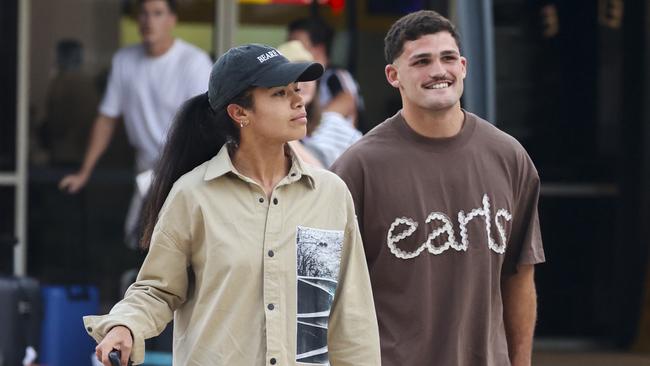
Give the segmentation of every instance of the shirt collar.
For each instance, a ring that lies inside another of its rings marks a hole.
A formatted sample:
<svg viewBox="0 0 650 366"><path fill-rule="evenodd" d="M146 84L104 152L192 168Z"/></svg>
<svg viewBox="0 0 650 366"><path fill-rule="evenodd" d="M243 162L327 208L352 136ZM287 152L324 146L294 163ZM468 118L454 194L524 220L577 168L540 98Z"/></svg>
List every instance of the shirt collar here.
<svg viewBox="0 0 650 366"><path fill-rule="evenodd" d="M207 181L218 178L227 174L231 173L246 181L250 181L250 178L244 176L234 167L228 149L228 144L224 144L216 156L209 160L206 171L204 175L204 180ZM316 189L316 181L313 172L313 168L303 161L287 143L284 150L291 156L292 162L288 175L282 180L280 184L286 184L291 183L304 179L311 189Z"/></svg>

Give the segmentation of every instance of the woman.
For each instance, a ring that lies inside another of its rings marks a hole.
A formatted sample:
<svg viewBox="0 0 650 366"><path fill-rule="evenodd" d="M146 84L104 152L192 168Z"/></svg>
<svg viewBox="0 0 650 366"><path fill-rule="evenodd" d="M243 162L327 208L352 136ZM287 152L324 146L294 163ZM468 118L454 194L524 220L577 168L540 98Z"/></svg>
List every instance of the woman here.
<svg viewBox="0 0 650 366"><path fill-rule="evenodd" d="M351 197L342 181L327 171L306 166L286 143L304 137L306 128L305 110L297 82L317 79L323 72L322 66L315 63L291 63L275 49L262 45L250 44L231 49L218 59L211 72L208 93L188 100L176 118L157 171L145 223L144 246L149 245L149 252L136 281L108 315L84 317L88 333L99 342L95 352L104 365L110 366L107 356L112 349L121 349L123 366L130 357L137 365L144 359L144 339L158 335L174 317L174 365L295 365L300 364L379 365L379 339L369 279Z"/></svg>

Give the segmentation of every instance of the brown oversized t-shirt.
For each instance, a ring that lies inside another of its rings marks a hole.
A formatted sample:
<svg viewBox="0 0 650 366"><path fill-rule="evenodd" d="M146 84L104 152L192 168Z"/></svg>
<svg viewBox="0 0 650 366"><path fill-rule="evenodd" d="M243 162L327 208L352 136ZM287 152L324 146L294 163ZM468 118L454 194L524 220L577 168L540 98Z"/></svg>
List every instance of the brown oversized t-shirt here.
<svg viewBox="0 0 650 366"><path fill-rule="evenodd" d="M354 199L370 273L380 331L383 366L510 366L505 334L500 283L502 277L515 272L517 265L544 262L537 210L540 183L536 169L524 149L515 139L473 114L465 112L465 120L460 133L450 138L427 138L414 132L399 113L380 124L349 149L331 168L347 183Z"/></svg>

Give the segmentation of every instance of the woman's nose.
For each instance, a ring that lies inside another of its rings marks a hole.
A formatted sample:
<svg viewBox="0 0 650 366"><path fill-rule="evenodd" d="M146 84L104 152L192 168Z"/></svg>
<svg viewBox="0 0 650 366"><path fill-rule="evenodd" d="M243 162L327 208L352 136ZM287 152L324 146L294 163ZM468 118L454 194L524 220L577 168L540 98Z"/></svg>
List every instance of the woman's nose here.
<svg viewBox="0 0 650 366"><path fill-rule="evenodd" d="M304 100L301 94L298 92L294 90L292 90L291 93L293 93L292 96L292 103L294 106L296 108L304 106Z"/></svg>

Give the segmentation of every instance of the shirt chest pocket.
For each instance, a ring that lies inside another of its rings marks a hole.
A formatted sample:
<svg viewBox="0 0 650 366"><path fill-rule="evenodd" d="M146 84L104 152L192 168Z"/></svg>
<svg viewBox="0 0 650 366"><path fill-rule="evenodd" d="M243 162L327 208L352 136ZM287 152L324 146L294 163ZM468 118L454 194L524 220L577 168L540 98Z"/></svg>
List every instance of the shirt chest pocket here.
<svg viewBox="0 0 650 366"><path fill-rule="evenodd" d="M205 260L204 267L205 271L220 278L240 275L245 277L255 274L259 274L262 268L262 243L250 237L251 233L241 229L235 222L217 221L206 222L205 255Z"/></svg>

